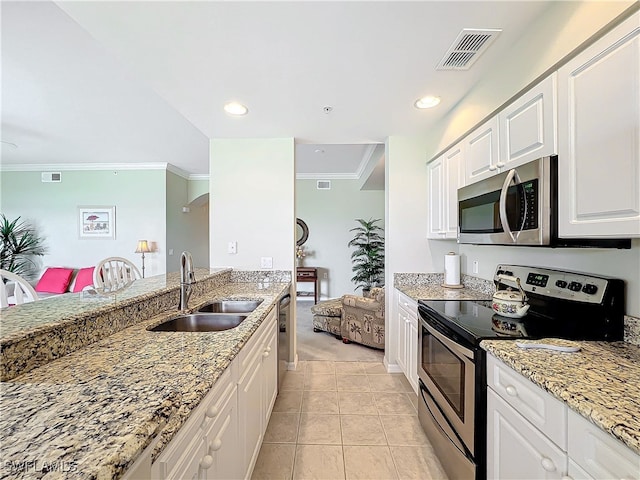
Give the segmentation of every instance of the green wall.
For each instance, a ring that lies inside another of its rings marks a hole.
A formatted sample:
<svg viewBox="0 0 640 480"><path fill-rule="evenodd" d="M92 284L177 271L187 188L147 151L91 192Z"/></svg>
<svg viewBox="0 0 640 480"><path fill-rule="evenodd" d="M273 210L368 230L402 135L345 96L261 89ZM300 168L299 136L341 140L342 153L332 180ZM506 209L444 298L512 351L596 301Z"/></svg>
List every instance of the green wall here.
<svg viewBox="0 0 640 480"><path fill-rule="evenodd" d="M110 256L121 256L129 259L141 266L140 254L134 253L138 239L146 239L155 246L157 251L146 255L145 262L147 276L166 272L165 259L166 232L165 219L166 201L165 182L166 170L63 170L61 183L42 183L40 171L0 171L0 211L10 219L18 216L33 222L45 238L49 253L42 260L43 266L65 266L77 268L94 265L103 258ZM79 239L78 206L115 206L116 234L115 239Z"/></svg>

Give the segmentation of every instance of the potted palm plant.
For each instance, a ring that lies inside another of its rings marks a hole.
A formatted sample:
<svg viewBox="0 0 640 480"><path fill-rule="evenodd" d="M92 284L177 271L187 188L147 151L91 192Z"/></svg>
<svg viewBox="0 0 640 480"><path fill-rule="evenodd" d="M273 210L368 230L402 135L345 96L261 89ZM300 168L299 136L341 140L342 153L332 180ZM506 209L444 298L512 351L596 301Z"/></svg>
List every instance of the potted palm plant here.
<svg viewBox="0 0 640 480"><path fill-rule="evenodd" d="M383 228L376 224L381 219L355 219L360 225L349 230L356 233L354 238L349 241L348 246L356 248L351 255L353 265L352 268L354 275L350 280L356 284L356 289L362 287L364 295L367 295L371 288L384 285L384 245Z"/></svg>
<svg viewBox="0 0 640 480"><path fill-rule="evenodd" d="M34 227L30 224L24 221L20 221L20 216L13 221L9 221L4 214L0 214L0 269L9 271L28 279L32 279L38 272L39 268L33 258L37 256L43 256L46 252L44 241L37 233Z"/></svg>

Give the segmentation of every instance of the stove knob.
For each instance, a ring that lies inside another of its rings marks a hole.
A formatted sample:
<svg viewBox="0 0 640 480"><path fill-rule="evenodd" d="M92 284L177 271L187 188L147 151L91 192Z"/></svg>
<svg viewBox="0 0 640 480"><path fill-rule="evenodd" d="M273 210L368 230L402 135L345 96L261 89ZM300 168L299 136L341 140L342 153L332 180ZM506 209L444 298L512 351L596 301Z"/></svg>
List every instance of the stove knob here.
<svg viewBox="0 0 640 480"><path fill-rule="evenodd" d="M578 292L581 290L582 286L582 284L578 282L570 282L568 286L569 290L576 292Z"/></svg>
<svg viewBox="0 0 640 480"><path fill-rule="evenodd" d="M583 288L582 287L582 292L592 295L596 293L598 289L598 288L596 285L592 284L585 284Z"/></svg>
<svg viewBox="0 0 640 480"><path fill-rule="evenodd" d="M555 284L557 287L562 288L566 288L567 286L567 282L563 280L557 280Z"/></svg>

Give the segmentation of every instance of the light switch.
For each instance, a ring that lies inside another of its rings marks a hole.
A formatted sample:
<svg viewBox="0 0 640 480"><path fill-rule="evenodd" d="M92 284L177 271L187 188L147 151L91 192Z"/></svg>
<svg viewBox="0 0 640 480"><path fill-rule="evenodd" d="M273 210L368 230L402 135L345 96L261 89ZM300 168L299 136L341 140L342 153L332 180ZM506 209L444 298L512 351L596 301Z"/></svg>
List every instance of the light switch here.
<svg viewBox="0 0 640 480"><path fill-rule="evenodd" d="M236 254L237 252L237 242L235 241L232 241L228 242L228 253L231 254Z"/></svg>
<svg viewBox="0 0 640 480"><path fill-rule="evenodd" d="M264 268L269 269L273 268L273 258L271 257L261 257L261 268Z"/></svg>

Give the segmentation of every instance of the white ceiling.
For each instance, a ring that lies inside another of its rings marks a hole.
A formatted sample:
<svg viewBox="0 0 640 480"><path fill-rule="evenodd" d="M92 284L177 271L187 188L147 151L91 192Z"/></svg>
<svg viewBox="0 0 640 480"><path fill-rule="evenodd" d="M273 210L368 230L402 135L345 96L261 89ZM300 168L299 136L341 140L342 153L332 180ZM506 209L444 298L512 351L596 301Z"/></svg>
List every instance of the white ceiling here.
<svg viewBox="0 0 640 480"><path fill-rule="evenodd" d="M496 65L527 28L554 1L301 2L209 2L205 1L147 2L2 2L2 141L17 144L17 149L2 143L2 165L105 163L170 163L191 174L208 174L209 138L295 137L298 174L348 179L373 170L362 162L380 163L379 150L369 145L382 143L388 135L423 135L464 97L478 80ZM438 71L434 68L462 28L499 28L504 31L469 71ZM222 112L223 103L234 99L248 105L249 114L235 119ZM414 101L427 93L442 96L442 103L433 110L415 110ZM327 115L324 106L334 107Z"/></svg>

